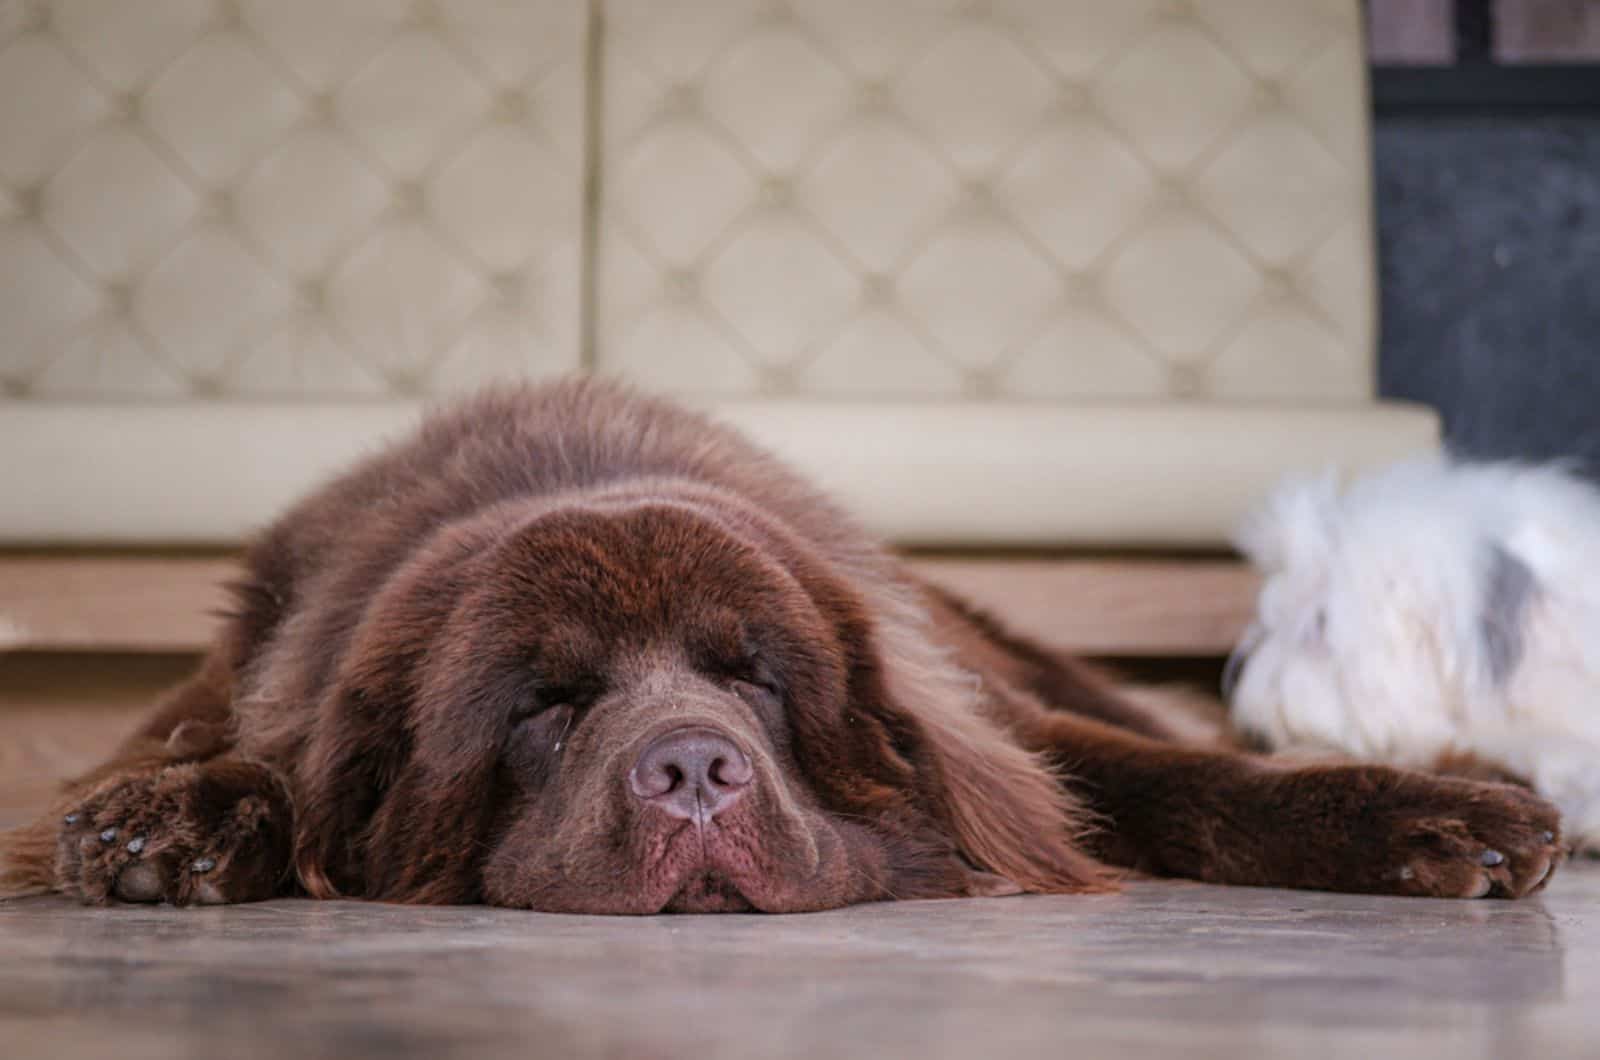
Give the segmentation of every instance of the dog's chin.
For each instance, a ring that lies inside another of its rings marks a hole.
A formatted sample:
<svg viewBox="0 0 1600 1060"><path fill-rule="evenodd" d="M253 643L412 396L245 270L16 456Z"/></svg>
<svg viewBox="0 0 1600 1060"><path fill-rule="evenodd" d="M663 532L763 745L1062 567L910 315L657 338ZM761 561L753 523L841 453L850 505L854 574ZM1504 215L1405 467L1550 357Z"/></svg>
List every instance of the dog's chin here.
<svg viewBox="0 0 1600 1060"><path fill-rule="evenodd" d="M691 877L680 890L669 899L662 911L666 913L725 913L758 912L757 908L747 899L731 881L716 872L704 872Z"/></svg>

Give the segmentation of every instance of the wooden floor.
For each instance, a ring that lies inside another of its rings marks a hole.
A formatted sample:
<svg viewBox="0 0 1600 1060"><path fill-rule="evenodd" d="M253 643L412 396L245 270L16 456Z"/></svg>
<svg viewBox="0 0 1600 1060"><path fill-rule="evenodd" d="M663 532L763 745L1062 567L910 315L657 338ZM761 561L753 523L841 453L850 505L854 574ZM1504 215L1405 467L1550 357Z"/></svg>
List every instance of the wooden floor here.
<svg viewBox="0 0 1600 1060"><path fill-rule="evenodd" d="M1600 869L1590 865L1564 869L1547 894L1520 902L1387 899L1142 881L1115 896L1018 898L888 904L797 916L589 918L476 908L432 909L302 901L192 910L151 907L84 909L57 898L0 903L0 1053L8 1057L201 1057L378 1060L461 1057L761 1058L912 1057L925 1060L1019 1057L1380 1058L1594 1058L1600 1037Z"/></svg>

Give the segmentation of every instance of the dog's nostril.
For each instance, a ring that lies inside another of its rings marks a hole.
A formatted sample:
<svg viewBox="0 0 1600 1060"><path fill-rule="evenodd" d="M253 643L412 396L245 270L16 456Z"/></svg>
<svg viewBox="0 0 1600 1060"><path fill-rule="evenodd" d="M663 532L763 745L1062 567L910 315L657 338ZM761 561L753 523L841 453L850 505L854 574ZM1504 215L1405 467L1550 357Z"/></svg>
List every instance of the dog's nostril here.
<svg viewBox="0 0 1600 1060"><path fill-rule="evenodd" d="M705 822L735 803L754 777L750 759L729 739L712 729L692 728L672 731L656 738L644 750L628 776L629 786L635 795L673 816Z"/></svg>
<svg viewBox="0 0 1600 1060"><path fill-rule="evenodd" d="M736 759L718 756L711 764L708 774L712 782L725 787L740 787L749 783L752 778L752 769L748 759L740 754Z"/></svg>

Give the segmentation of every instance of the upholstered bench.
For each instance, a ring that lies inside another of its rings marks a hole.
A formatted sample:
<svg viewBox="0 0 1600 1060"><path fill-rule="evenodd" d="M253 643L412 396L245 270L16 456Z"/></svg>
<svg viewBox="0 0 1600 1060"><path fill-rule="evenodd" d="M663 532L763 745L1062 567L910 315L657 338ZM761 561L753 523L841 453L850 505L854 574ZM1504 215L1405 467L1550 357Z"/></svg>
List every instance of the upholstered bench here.
<svg viewBox="0 0 1600 1060"><path fill-rule="evenodd" d="M329 471L412 422L425 402L489 379L595 371L704 404L798 463L899 544L962 553L927 567L1057 643L1101 653L1218 652L1229 642L1248 602L1250 581L1226 561L1105 559L1104 550L1220 551L1235 520L1282 472L1328 465L1358 468L1437 445L1431 412L1374 399L1374 270L1363 35L1358 0L912 0L427 2L232 0L86 6L42 0L0 27L0 544L0 648L191 647L204 637L216 556Z"/></svg>

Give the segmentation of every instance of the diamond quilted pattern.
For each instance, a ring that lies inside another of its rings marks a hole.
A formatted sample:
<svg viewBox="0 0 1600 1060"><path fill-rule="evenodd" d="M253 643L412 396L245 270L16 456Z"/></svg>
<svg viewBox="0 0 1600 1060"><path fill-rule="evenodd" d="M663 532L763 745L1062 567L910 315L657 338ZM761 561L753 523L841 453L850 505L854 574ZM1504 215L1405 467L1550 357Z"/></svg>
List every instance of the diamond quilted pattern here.
<svg viewBox="0 0 1600 1060"><path fill-rule="evenodd" d="M0 381L10 397L223 398L430 393L509 373L535 375L590 366L670 389L707 393L1298 401L1369 396L1374 325L1359 5L1350 0L425 0L16 0L0 4ZM584 263L585 179L595 182L594 263ZM584 300L593 303L593 335L579 335Z"/></svg>
<svg viewBox="0 0 1600 1060"><path fill-rule="evenodd" d="M959 392L971 397L1342 400L1371 393L1372 316L1359 10L1351 0L986 0L607 1L605 5L596 364L682 391L915 396Z"/></svg>
<svg viewBox="0 0 1600 1060"><path fill-rule="evenodd" d="M161 251L172 244L200 208L199 196L148 141L123 124L101 126L93 130L43 189L42 217L60 239L68 256L82 262L101 279L124 282L156 261Z"/></svg>
<svg viewBox="0 0 1600 1060"><path fill-rule="evenodd" d="M338 92L338 106L342 117L357 131L357 138L373 151L392 171L409 178L417 177L446 150L452 137L459 137L483 119L492 99L491 89L473 76L457 55L439 38L420 32L405 32L395 38Z"/></svg>
<svg viewBox="0 0 1600 1060"><path fill-rule="evenodd" d="M803 177L796 191L805 207L832 236L869 269L888 273L960 200L962 189L958 179L913 132L894 122L874 117L856 124L832 141ZM875 190L894 186L894 195L881 195Z"/></svg>
<svg viewBox="0 0 1600 1060"><path fill-rule="evenodd" d="M390 185L360 158L355 149L334 129L321 124L299 128L254 168L234 192L238 221L245 231L296 279L315 277L330 268L337 258L382 215L391 200Z"/></svg>
<svg viewBox="0 0 1600 1060"><path fill-rule="evenodd" d="M1252 102L1252 80L1198 25L1173 19L1156 24L1096 85L1096 97L1105 116L1132 139L1164 174L1179 173L1222 137Z"/></svg>
<svg viewBox="0 0 1600 1060"><path fill-rule="evenodd" d="M706 296L715 304L724 308L724 315L764 363L785 361L813 346L822 332L835 327L858 298L859 283L855 275L823 241L791 214L748 229L732 240L711 264L706 275Z"/></svg>
<svg viewBox="0 0 1600 1060"><path fill-rule="evenodd" d="M1244 124L1195 177L1198 198L1260 259L1277 267L1315 246L1351 209L1341 166L1313 134L1278 109ZM1289 165L1298 176L1294 181L1282 180L1274 166Z"/></svg>
<svg viewBox="0 0 1600 1060"><path fill-rule="evenodd" d="M564 183L570 181L571 172L538 143L526 129L515 124L497 124L482 129L440 168L430 183L430 206L448 232L455 234L463 248L488 269L500 273L526 265L541 248L527 233L561 231L565 217Z"/></svg>
<svg viewBox="0 0 1600 1060"><path fill-rule="evenodd" d="M1014 238L1008 226L980 215L963 224L951 226L933 239L908 269L900 283L902 303L921 321L949 356L974 368L992 363L999 352L1010 348L1040 326L1060 298L1061 282L1049 263L1023 242Z"/></svg>
<svg viewBox="0 0 1600 1060"><path fill-rule="evenodd" d="M349 334L368 361L402 393L421 390L436 356L460 340L468 318L487 296L485 280L460 260L423 223L413 221L386 227L348 257L330 281L327 295L335 321Z"/></svg>
<svg viewBox="0 0 1600 1060"><path fill-rule="evenodd" d="M1190 212L1176 207L1164 210L1129 241L1107 270L1105 284L1108 302L1165 355L1180 362L1202 359L1230 327L1239 325L1261 285L1260 273L1214 228Z"/></svg>
<svg viewBox="0 0 1600 1060"><path fill-rule="evenodd" d="M13 398L225 398L413 393L457 386L488 375L549 373L578 366L585 2L576 0L507 5L501 0L36 0L0 26L0 274L20 277L1 296L0 384Z"/></svg>
<svg viewBox="0 0 1600 1060"><path fill-rule="evenodd" d="M1003 197L1020 224L1072 269L1088 269L1147 211L1158 191L1158 183L1148 167L1121 140L1088 110L1064 113L1052 127L1041 130L1006 173L1001 184ZM1119 189L1113 198L1104 197L1105 188Z"/></svg>
<svg viewBox="0 0 1600 1060"><path fill-rule="evenodd" d="M704 105L710 117L727 129L761 166L770 171L781 171L798 163L817 139L825 134L852 95L849 77L834 67L806 38L786 31L781 23L744 39L720 57L705 77ZM758 96L750 92L751 84L766 83L769 89Z"/></svg>
<svg viewBox="0 0 1600 1060"><path fill-rule="evenodd" d="M20 185L42 180L67 156L82 133L103 118L109 109L105 94L95 88L56 42L37 36L24 38L8 46L0 65L0 145L0 174Z"/></svg>
<svg viewBox="0 0 1600 1060"><path fill-rule="evenodd" d="M285 82L242 33L219 33L205 37L171 64L146 91L141 102L143 118L162 143L168 145L205 184L212 185L232 180L288 129L306 106L304 98ZM239 114L251 114L250 122L239 121Z"/></svg>
<svg viewBox="0 0 1600 1060"><path fill-rule="evenodd" d="M12 223L0 225L0 376L10 383L21 384L46 357L46 351L66 341L80 322L96 313L100 303L97 288L67 266L32 225Z"/></svg>
<svg viewBox="0 0 1600 1060"><path fill-rule="evenodd" d="M205 0L158 0L152 3L129 3L124 0L55 0L42 5L36 31L55 30L53 38L79 58L84 73L109 91L132 92L146 85L197 41L225 7Z"/></svg>
<svg viewBox="0 0 1600 1060"><path fill-rule="evenodd" d="M417 9L412 0L338 0L240 0L241 20L285 68L295 81L316 92L330 91L355 74L404 27Z"/></svg>
<svg viewBox="0 0 1600 1060"><path fill-rule="evenodd" d="M220 391L228 357L246 342L255 339L288 309L294 293L227 228L208 226L192 232L143 277L133 293L132 310L141 328L154 339L183 377L196 382L203 391ZM230 311L220 315L212 307L227 303Z"/></svg>
<svg viewBox="0 0 1600 1060"><path fill-rule="evenodd" d="M1022 49L1016 40L981 19L954 25L949 33L895 80L894 96L899 108L917 128L924 130L965 175L978 176L996 164L1000 156L1022 142L1054 99L1052 80ZM953 76L954 71L984 71L984 77Z"/></svg>

